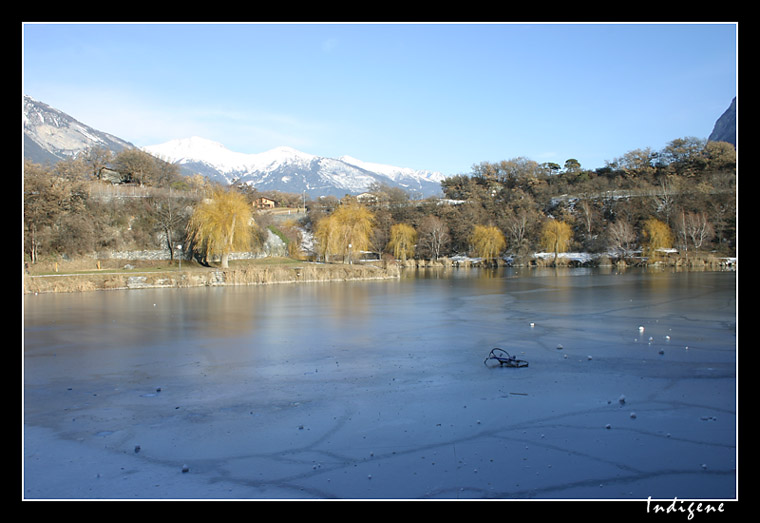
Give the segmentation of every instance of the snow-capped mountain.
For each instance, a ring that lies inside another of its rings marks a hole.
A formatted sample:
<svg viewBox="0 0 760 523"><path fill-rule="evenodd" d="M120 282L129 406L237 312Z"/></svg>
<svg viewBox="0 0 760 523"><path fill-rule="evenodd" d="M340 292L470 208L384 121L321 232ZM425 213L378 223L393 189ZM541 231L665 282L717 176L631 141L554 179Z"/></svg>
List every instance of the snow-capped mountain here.
<svg viewBox="0 0 760 523"><path fill-rule="evenodd" d="M438 173L364 162L347 156L334 159L308 154L289 147L279 147L265 152L249 154L231 151L220 143L197 137L172 140L162 144L144 147L144 151L166 161L179 164L185 173L198 173L224 183L239 182L249 184L261 191L272 190L294 193L305 192L313 197L327 195L342 197L346 194L358 194L365 191L374 183L401 188L418 197L424 197L440 194L440 183L444 176Z"/></svg>
<svg viewBox="0 0 760 523"><path fill-rule="evenodd" d="M250 154L231 151L222 144L198 137L172 140L159 145L144 147L143 150L163 160L178 164L184 174L199 174L224 183L240 182L249 184L261 191L272 190L295 193L306 192L311 198L328 195L341 196L364 192L374 183L401 188L417 198L440 194L443 174L365 162L346 156L336 159L312 155L287 147L279 147L265 152ZM57 109L24 95L23 100L23 122L24 158L43 164L53 164L76 155L94 146L101 146L116 153L136 146L124 140L88 126Z"/></svg>
<svg viewBox="0 0 760 523"><path fill-rule="evenodd" d="M100 146L116 152L135 146L119 138L92 128L78 121L67 114L25 95L23 99L23 121L24 157L38 163L55 163L63 159L74 157L81 151L94 146Z"/></svg>
<svg viewBox="0 0 760 523"><path fill-rule="evenodd" d="M386 176L397 183L403 186L413 186L417 183L426 182L438 184L445 178L441 173L427 170L418 170L362 161L349 156L341 156L339 160L357 167Z"/></svg>

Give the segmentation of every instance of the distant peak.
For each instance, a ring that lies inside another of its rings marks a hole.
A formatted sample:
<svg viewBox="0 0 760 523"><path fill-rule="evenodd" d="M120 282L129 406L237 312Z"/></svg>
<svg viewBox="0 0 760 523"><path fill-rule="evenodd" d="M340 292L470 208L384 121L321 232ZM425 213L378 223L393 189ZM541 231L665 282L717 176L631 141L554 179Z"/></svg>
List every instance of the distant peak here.
<svg viewBox="0 0 760 523"><path fill-rule="evenodd" d="M227 148L222 143L196 136L190 136L192 137L173 139L168 141L160 145L164 146L187 147L210 147Z"/></svg>
<svg viewBox="0 0 760 523"><path fill-rule="evenodd" d="M291 158L297 158L310 160L311 159L316 158L316 156L296 149L292 147L288 146L279 146L259 154L263 157L270 157L268 156Z"/></svg>
<svg viewBox="0 0 760 523"><path fill-rule="evenodd" d="M298 150L292 147L282 145L284 146L278 146L270 150L273 151L281 152L285 153L296 154L304 155L309 154Z"/></svg>

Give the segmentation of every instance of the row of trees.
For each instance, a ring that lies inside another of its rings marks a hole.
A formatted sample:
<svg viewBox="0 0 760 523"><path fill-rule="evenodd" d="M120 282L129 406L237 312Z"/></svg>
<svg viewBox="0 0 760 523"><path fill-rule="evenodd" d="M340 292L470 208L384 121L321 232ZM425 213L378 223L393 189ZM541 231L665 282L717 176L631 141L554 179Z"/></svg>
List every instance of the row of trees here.
<svg viewBox="0 0 760 523"><path fill-rule="evenodd" d="M522 158L474 165L471 173L452 176L442 182L443 199L413 200L402 190L377 184L370 189L377 197L374 203L362 206L354 197L320 198L307 202L307 217L278 229L297 256L302 231L312 233L320 259L352 261L369 251L391 255L396 259L423 258L431 259L466 253L492 260L500 255L527 256L539 250L557 253L572 249L628 256L637 249L646 249L645 255L673 246L687 252L711 250L733 255L736 241L736 155L732 145L688 138L672 141L663 151L635 150L593 171L583 169L576 160L568 160L565 165L541 164ZM180 176L178 167L134 149L114 155L98 149L49 167L26 163L24 171L24 248L28 261L36 262L41 256L74 255L108 249L168 247L171 253L179 242L202 261L218 255L226 266L230 252L257 249L269 224L267 216L254 213L251 203L260 193L245 184L221 188L199 176ZM141 191L136 198L104 198L95 189L109 183L128 183ZM302 205L302 195L275 194L275 199Z"/></svg>
<svg viewBox="0 0 760 523"><path fill-rule="evenodd" d="M377 250L390 253L400 259L413 256L433 259L447 255L468 253L485 258L493 258L495 253L527 257L539 250L556 253L571 250L608 254L624 258L639 254L651 258L663 249L676 248L683 254L715 252L728 256L736 255L736 152L732 144L689 138L670 141L662 151L634 150L596 170L585 170L576 159L567 160L563 168L556 164L542 164L523 158L474 165L471 173L448 177L442 184L445 200L410 201L396 189L378 186L371 189L381 202L372 206L375 227L371 240ZM316 219L320 211L312 211Z"/></svg>

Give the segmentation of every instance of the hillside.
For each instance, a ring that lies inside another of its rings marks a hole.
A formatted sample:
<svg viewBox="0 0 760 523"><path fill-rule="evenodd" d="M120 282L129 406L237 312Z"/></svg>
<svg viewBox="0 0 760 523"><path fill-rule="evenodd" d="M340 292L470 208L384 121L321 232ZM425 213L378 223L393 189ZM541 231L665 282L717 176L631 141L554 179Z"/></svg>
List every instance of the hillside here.
<svg viewBox="0 0 760 523"><path fill-rule="evenodd" d="M737 145L736 129L737 121L737 101L735 97L729 106L716 122L714 127L708 139L710 141L721 141L730 143L736 147Z"/></svg>
<svg viewBox="0 0 760 523"><path fill-rule="evenodd" d="M440 183L444 178L442 174L377 164L366 163L347 156L336 159L317 156L284 146L260 153L248 154L231 151L222 144L198 137L190 137L143 148L149 153L168 162L180 165L185 173L200 173L210 178L227 184L236 182L250 185L261 191L273 190L300 194L305 192L312 197L331 195L341 197L347 194L360 194L376 183L401 188L419 197L425 197L440 194Z"/></svg>
<svg viewBox="0 0 760 523"><path fill-rule="evenodd" d="M367 191L374 183L400 188L417 197L426 197L440 194L443 174L434 172L365 162L346 156L337 159L321 157L283 146L265 152L249 154L231 151L221 144L203 138L194 137L174 140L142 149L163 160L177 164L185 175L200 174L212 180L226 184L237 182L250 185L261 191L273 190L299 194L306 193L313 198L331 195L341 197L347 194L357 194ZM24 158L39 164L54 164L62 160L73 157L91 147L98 146L117 152L136 147L127 141L95 129L52 107L27 96L23 96L23 111Z"/></svg>
<svg viewBox="0 0 760 523"><path fill-rule="evenodd" d="M90 147L99 146L116 152L135 147L131 143L104 132L97 130L42 102L35 100L28 96L23 96L23 130L24 158L40 164L54 164L61 160L73 157Z"/></svg>
<svg viewBox="0 0 760 523"><path fill-rule="evenodd" d="M285 146L258 153L242 153L229 150L222 144L198 137L173 139L165 143L144 147L143 150L161 159L179 165L181 173L187 175L200 174L212 180L226 184L237 182L249 185L260 191L276 191L306 195L310 197L355 195L367 191L374 183L402 189L416 199L442 195L441 183L447 177L441 173L368 162L345 155L335 158L320 157ZM24 95L23 100L23 132L24 158L39 164L54 164L62 160L74 157L86 149L97 146L116 152L136 147L126 140L95 129L44 103ZM736 145L736 97L717 120L708 141L724 141Z"/></svg>

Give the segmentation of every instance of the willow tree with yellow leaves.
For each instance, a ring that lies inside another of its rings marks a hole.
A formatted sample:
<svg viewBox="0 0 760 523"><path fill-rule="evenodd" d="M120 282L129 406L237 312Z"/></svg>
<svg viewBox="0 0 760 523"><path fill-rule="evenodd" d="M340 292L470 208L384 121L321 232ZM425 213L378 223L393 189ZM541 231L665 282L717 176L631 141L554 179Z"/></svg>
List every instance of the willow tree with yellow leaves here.
<svg viewBox="0 0 760 523"><path fill-rule="evenodd" d="M506 240L504 235L498 227L492 226L476 225L473 229L471 240L472 248L475 254L486 262L496 258L506 247Z"/></svg>
<svg viewBox="0 0 760 523"><path fill-rule="evenodd" d="M218 189L213 191L210 197L201 201L195 209L188 223L188 230L191 241L201 249L205 257L220 256L222 268L229 268L229 253L249 250L254 224L250 205L242 194L232 190Z"/></svg>
<svg viewBox="0 0 760 523"><path fill-rule="evenodd" d="M393 255L397 259L404 261L408 258L413 258L418 235L416 231L411 225L404 223L399 223L392 226L390 230L390 239L387 248Z"/></svg>
<svg viewBox="0 0 760 523"><path fill-rule="evenodd" d="M572 237L572 228L568 223L560 220L550 219L543 224L541 235L541 245L543 249L554 253L554 264L556 265L559 253L566 252L570 244Z"/></svg>
<svg viewBox="0 0 760 523"><path fill-rule="evenodd" d="M325 261L329 261L329 256L342 256L344 263L351 263L361 252L370 250L372 233L376 223L374 215L369 209L357 203L347 203L340 206L330 215L321 219L317 223L314 236L317 241L317 247L319 254L323 256Z"/></svg>
<svg viewBox="0 0 760 523"><path fill-rule="evenodd" d="M674 240L673 234L669 226L665 223L655 218L649 218L643 225L641 233L643 237L643 251L644 255L651 259L657 259L660 250L672 248Z"/></svg>

